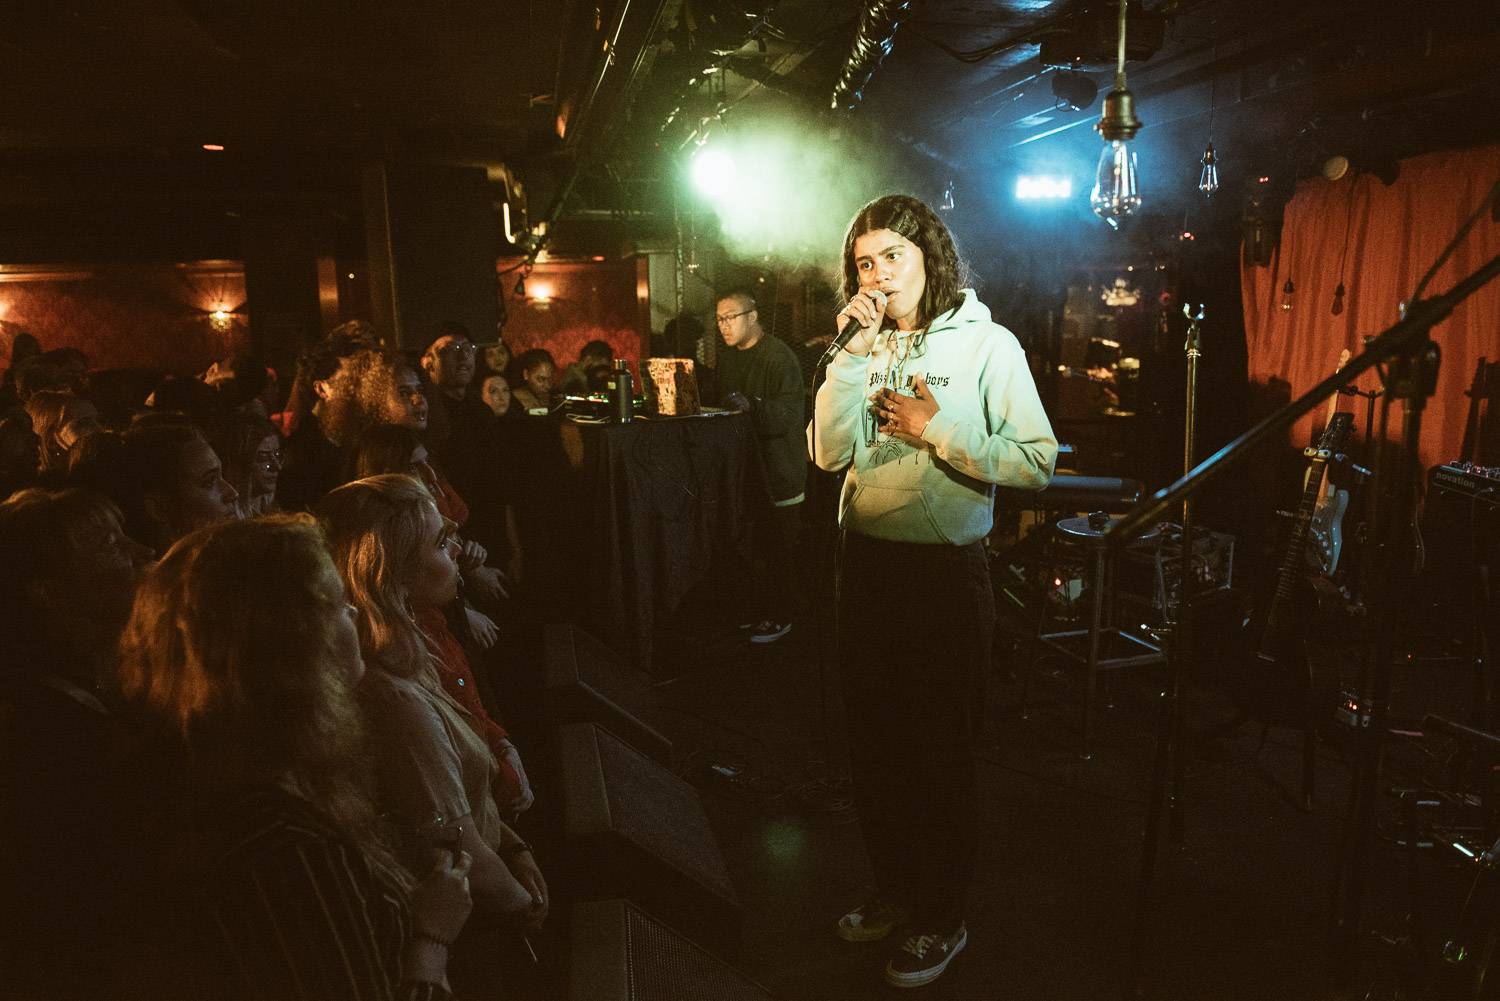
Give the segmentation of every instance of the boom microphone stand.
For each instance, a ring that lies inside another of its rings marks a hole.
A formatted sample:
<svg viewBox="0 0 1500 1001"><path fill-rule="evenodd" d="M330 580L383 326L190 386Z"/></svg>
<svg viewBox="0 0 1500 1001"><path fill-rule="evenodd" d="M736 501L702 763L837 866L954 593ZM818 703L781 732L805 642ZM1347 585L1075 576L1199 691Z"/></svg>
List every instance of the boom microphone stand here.
<svg viewBox="0 0 1500 1001"><path fill-rule="evenodd" d="M1173 845L1180 845L1184 838L1183 797L1186 757L1183 748L1183 718L1180 699L1184 662L1191 657L1193 602L1196 581L1193 571L1193 535L1196 495L1184 496L1181 517L1181 582L1176 616L1165 626L1169 631L1166 686L1161 698L1151 794L1149 798L1137 889L1137 912L1131 952L1131 989L1138 983L1147 932L1146 910L1149 889L1154 875L1160 832L1160 816L1168 787L1167 776L1170 770L1172 778L1167 808L1170 835ZM1184 434L1184 475L1191 473L1195 456L1197 432L1198 370L1201 353L1200 324L1204 317L1204 307L1200 305L1195 316L1187 303L1182 309L1189 322L1184 346L1186 357L1186 410Z"/></svg>
<svg viewBox="0 0 1500 1001"><path fill-rule="evenodd" d="M1409 576L1409 565L1403 574L1399 552L1413 513L1421 470L1418 449L1422 410L1435 382L1439 352L1429 336L1430 328L1450 315L1454 307L1500 274L1499 254L1445 293L1428 300L1414 299L1402 319L1369 342L1360 356L1214 453L1178 481L1139 504L1103 533L1104 544L1120 548L1174 506L1197 494L1214 477L1242 459L1259 444L1284 431L1346 383L1382 363L1391 362L1391 396L1401 393L1405 404L1401 450L1390 501L1377 503L1384 509L1381 535L1385 540L1376 559L1375 579L1387 581L1371 620L1375 624L1374 697L1369 725L1363 730L1360 760L1352 793L1354 808L1337 879L1337 928L1347 936L1358 922L1373 825L1379 760L1388 701L1390 657L1395 641L1394 623L1400 604L1401 586ZM1157 781L1164 781L1165 770L1158 770ZM1127 985L1127 996L1134 991L1134 983Z"/></svg>

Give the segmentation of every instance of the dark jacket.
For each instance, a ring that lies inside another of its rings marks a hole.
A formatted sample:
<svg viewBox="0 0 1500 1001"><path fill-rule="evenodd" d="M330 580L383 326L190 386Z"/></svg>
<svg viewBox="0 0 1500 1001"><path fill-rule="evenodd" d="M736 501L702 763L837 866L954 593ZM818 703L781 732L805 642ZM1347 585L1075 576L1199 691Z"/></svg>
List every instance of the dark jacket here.
<svg viewBox="0 0 1500 1001"><path fill-rule="evenodd" d="M807 464L805 432L804 397L801 370L795 354L785 342L770 334L764 334L754 346L745 350L723 348L719 349L717 371L720 399L725 400L736 391L751 400L751 411L766 469L773 501L784 501L801 496L805 489Z"/></svg>
<svg viewBox="0 0 1500 1001"><path fill-rule="evenodd" d="M348 458L344 450L324 436L318 417L309 413L301 422L284 446L284 463L277 480L276 503L283 511L298 512L311 510L327 493L346 482Z"/></svg>

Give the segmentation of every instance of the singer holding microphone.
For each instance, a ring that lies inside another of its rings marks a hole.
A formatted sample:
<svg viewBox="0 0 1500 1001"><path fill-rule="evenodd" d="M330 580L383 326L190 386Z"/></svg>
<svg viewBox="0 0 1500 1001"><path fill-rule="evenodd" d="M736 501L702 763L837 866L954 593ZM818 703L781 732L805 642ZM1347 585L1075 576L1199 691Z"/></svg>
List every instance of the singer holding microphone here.
<svg viewBox="0 0 1500 1001"><path fill-rule="evenodd" d="M1019 342L962 283L963 272L950 232L928 205L906 195L888 195L863 206L846 231L842 263L844 307L809 432L813 459L822 470L847 472L838 509L841 535L837 576L838 647L857 812L876 882L876 895L840 918L836 933L850 942L874 941L902 931L885 967L885 979L895 987L915 987L936 980L968 942L963 912L976 849L974 745L981 727L996 614L983 540L991 528L995 485L1041 490L1052 477L1057 445Z"/></svg>

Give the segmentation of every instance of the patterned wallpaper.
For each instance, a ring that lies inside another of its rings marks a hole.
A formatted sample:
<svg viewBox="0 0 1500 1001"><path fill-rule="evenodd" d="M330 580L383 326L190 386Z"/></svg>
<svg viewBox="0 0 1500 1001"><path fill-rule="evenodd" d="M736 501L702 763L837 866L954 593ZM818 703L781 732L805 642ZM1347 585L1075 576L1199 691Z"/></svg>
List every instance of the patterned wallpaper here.
<svg viewBox="0 0 1500 1001"><path fill-rule="evenodd" d="M526 297L515 294L517 272L499 275L499 286L506 318L503 335L514 356L535 347L546 348L561 367L575 362L584 343L598 338L612 344L616 357L630 359L633 365L646 356L650 341L642 341L648 321L645 281L634 258L625 261L539 262L525 281Z"/></svg>
<svg viewBox="0 0 1500 1001"><path fill-rule="evenodd" d="M87 353L92 369L142 368L187 374L202 371L213 361L250 348L243 265L239 262L217 261L186 264L69 266L0 266L0 368L8 366L12 340L23 330L36 336L44 348L76 347Z"/></svg>

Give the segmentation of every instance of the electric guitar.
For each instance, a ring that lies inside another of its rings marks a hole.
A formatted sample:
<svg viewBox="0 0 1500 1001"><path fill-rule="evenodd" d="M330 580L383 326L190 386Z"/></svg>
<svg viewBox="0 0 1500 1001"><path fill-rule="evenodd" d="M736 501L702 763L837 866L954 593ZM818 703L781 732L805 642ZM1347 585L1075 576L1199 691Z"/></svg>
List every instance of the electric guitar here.
<svg viewBox="0 0 1500 1001"><path fill-rule="evenodd" d="M1350 491L1333 484L1331 473L1325 476L1321 470L1320 474L1327 482L1320 495L1310 526L1312 546L1309 552L1309 564L1323 576L1331 578L1337 568L1342 548L1342 519L1350 504ZM1325 428L1331 423L1336 413L1338 397L1336 392L1329 399ZM1343 349L1335 370L1340 372L1351 356L1349 349Z"/></svg>
<svg viewBox="0 0 1500 1001"><path fill-rule="evenodd" d="M1302 495L1282 557L1274 592L1251 619L1248 694L1253 704L1246 712L1265 722L1303 727L1310 707L1316 700L1313 664L1304 641L1311 613L1332 595L1317 594L1319 586L1332 591L1332 584L1319 575L1309 575L1305 567L1309 531L1322 487L1322 479L1331 458L1341 450L1352 426L1352 414L1340 411L1333 416L1316 446L1303 450L1308 462Z"/></svg>

